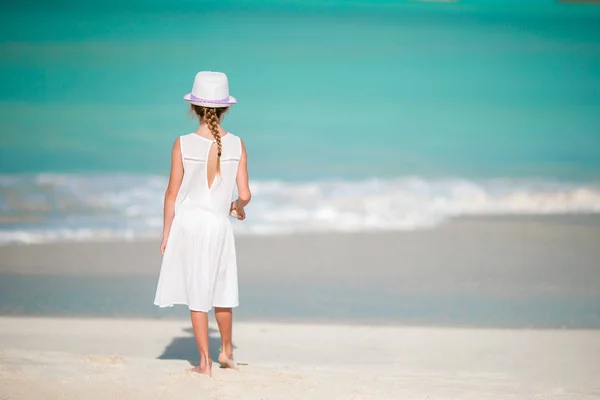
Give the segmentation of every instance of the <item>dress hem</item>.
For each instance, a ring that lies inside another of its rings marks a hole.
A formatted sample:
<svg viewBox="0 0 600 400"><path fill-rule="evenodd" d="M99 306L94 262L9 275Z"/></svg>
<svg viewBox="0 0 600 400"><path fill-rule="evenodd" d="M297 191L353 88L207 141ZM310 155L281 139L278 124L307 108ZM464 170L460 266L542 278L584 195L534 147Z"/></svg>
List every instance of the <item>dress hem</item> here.
<svg viewBox="0 0 600 400"><path fill-rule="evenodd" d="M160 308L168 308L173 307L176 305L184 305L188 307L190 311L204 312L208 312L212 310L214 308L235 308L239 306L239 303L235 303L235 305L219 305L215 304L209 308L207 309L200 309L192 308L188 303L182 302L174 302L172 303L162 304L154 303L154 305L159 307Z"/></svg>

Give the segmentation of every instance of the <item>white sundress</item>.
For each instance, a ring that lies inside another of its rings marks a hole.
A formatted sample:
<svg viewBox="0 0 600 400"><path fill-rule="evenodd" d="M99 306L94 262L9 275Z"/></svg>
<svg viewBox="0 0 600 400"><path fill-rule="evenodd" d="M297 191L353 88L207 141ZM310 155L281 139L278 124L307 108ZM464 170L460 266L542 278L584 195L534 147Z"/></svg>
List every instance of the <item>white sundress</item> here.
<svg viewBox="0 0 600 400"><path fill-rule="evenodd" d="M211 147L215 142L192 133L180 137L181 152L184 166L184 176L175 202L175 213L162 262L154 303L160 307L168 307L178 304L187 305L190 310L207 312L214 307L230 308L238 306L238 288L237 265L234 238L229 215L242 150L240 138L230 133L222 135L221 171L209 189L207 173L207 161Z"/></svg>

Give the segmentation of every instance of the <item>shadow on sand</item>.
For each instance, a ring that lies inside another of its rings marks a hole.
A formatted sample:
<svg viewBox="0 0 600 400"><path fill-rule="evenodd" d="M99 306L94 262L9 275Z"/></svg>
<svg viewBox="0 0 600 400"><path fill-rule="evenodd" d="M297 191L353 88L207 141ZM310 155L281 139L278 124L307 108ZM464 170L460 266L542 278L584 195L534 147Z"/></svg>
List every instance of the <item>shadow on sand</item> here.
<svg viewBox="0 0 600 400"><path fill-rule="evenodd" d="M182 330L186 333L186 337L175 337L171 342L157 358L165 360L187 360L192 366L199 365L199 358L198 351L192 327ZM217 361L220 352L221 340L218 330L213 328L209 327L209 352L212 360ZM234 344L233 349L237 348Z"/></svg>

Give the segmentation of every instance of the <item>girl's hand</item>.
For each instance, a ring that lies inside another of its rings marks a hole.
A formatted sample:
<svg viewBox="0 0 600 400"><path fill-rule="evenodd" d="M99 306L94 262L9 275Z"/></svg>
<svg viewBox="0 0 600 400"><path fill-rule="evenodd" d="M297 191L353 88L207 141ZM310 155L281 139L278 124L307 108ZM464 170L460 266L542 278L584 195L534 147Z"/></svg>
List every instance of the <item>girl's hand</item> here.
<svg viewBox="0 0 600 400"><path fill-rule="evenodd" d="M230 208L230 212L234 210L237 215L237 219L242 222L245 218L245 212L243 208L239 207L236 201L233 201Z"/></svg>
<svg viewBox="0 0 600 400"><path fill-rule="evenodd" d="M163 254L164 255L167 244L168 239L168 235L164 235L161 243L160 248L161 254Z"/></svg>

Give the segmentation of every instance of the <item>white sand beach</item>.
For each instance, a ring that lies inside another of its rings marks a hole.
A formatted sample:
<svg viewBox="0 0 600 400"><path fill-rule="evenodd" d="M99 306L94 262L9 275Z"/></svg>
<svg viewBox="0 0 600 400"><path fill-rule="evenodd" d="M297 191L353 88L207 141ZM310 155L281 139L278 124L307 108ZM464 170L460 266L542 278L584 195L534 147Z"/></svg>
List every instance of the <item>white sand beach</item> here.
<svg viewBox="0 0 600 400"><path fill-rule="evenodd" d="M236 357L243 365L240 370L221 370L216 363L212 379L186 371L195 356L194 342L187 321L32 318L2 317L0 323L0 399L141 399L445 399L541 399L590 400L600 398L600 331L510 330L352 326L257 323L240 323L235 326ZM210 339L213 352L218 348L218 336Z"/></svg>
<svg viewBox="0 0 600 400"><path fill-rule="evenodd" d="M368 234L335 234L270 237L239 237L241 307L235 311L234 338L236 360L246 364L238 371L214 369L212 380L186 371L198 358L185 307L158 310L152 303L160 259L157 242L107 243L66 243L0 247L0 400L105 399L287 399L592 400L600 399L600 331L598 325L600 298L600 221L597 216L567 217L463 219L429 231ZM219 340L215 325L211 328L211 356L216 360Z"/></svg>

